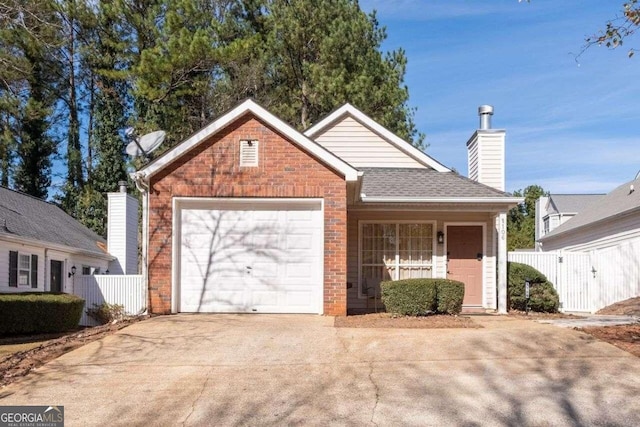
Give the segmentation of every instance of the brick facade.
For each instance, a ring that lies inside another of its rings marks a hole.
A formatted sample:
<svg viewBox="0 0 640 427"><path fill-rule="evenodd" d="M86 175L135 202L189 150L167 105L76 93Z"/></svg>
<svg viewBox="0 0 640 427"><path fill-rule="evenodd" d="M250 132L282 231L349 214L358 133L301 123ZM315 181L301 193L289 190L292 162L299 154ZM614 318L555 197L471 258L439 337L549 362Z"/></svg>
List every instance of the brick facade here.
<svg viewBox="0 0 640 427"><path fill-rule="evenodd" d="M346 184L343 177L322 164L255 117L247 114L196 147L171 164L167 166L151 178L149 194L149 243L148 247L149 307L150 313L171 313L172 211L172 197L203 197L324 198L324 314L329 315L346 315L346 226ZM259 167L239 168L239 142L243 139L259 140Z"/></svg>

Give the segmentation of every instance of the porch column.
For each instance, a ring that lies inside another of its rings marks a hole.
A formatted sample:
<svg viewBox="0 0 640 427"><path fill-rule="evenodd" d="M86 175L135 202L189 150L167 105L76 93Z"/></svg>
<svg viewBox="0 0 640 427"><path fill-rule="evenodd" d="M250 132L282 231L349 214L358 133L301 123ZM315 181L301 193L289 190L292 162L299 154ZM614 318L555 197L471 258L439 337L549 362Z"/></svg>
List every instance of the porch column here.
<svg viewBox="0 0 640 427"><path fill-rule="evenodd" d="M498 299L498 313L503 314L507 314L507 241L506 218L506 213L501 213L496 216L496 232L498 240L497 256L498 260L497 275Z"/></svg>

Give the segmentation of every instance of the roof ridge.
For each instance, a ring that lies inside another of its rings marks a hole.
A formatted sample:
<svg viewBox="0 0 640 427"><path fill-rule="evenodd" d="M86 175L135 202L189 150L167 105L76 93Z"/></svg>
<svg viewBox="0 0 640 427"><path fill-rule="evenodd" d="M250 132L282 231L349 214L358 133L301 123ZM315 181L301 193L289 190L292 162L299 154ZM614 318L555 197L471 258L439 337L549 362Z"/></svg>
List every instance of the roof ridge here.
<svg viewBox="0 0 640 427"><path fill-rule="evenodd" d="M0 185L0 188L16 193L20 195L28 197L37 201L45 203L51 206L54 206L59 208L61 207L52 201L45 200L19 190L14 189L4 186Z"/></svg>

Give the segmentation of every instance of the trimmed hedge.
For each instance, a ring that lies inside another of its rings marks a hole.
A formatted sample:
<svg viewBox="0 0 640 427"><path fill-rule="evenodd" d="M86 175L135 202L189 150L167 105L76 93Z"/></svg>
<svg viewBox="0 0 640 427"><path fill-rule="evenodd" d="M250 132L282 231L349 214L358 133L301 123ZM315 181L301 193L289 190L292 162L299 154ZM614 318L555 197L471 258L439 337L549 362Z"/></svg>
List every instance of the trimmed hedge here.
<svg viewBox="0 0 640 427"><path fill-rule="evenodd" d="M464 293L464 284L460 282L446 279L407 279L405 280L381 282L381 300L388 312L401 315L417 316L437 313L456 314L461 312Z"/></svg>
<svg viewBox="0 0 640 427"><path fill-rule="evenodd" d="M29 293L0 294L0 335L9 334L29 334L67 331L77 327L83 311L85 301L77 296L63 293Z"/></svg>
<svg viewBox="0 0 640 427"><path fill-rule="evenodd" d="M445 279L432 279L436 281L437 305L437 313L454 314L459 314L462 310L463 298L464 300L465 287L464 283L457 281Z"/></svg>
<svg viewBox="0 0 640 427"><path fill-rule="evenodd" d="M529 278L530 286L530 291L529 310L539 312L557 312L559 307L559 297L552 283L547 280L546 276L531 266L524 264L512 262L507 262L508 287L507 291L508 299L508 305L510 309L525 311L526 309L525 286L524 281Z"/></svg>

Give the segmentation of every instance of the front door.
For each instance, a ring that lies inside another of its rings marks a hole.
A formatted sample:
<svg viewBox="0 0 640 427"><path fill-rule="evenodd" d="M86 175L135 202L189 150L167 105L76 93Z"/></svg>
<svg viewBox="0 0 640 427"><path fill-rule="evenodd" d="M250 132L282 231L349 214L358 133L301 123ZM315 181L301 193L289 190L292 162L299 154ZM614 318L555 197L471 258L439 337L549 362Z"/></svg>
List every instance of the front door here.
<svg viewBox="0 0 640 427"><path fill-rule="evenodd" d="M447 235L447 278L465 283L465 293L463 303L464 306L482 306L483 277L483 245L482 226L448 226L446 231Z"/></svg>
<svg viewBox="0 0 640 427"><path fill-rule="evenodd" d="M50 292L62 292L62 281L63 261L51 260L50 265Z"/></svg>

